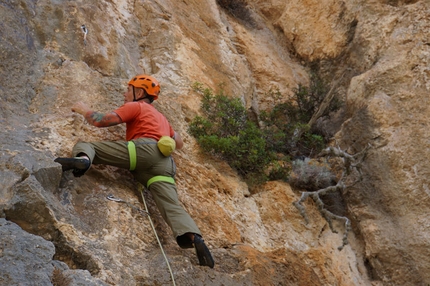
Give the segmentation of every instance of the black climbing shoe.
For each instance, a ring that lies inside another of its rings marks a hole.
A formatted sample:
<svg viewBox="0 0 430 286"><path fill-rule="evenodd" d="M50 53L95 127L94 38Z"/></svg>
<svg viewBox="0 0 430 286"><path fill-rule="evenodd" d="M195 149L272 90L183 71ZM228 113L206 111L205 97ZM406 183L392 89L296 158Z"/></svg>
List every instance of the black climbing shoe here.
<svg viewBox="0 0 430 286"><path fill-rule="evenodd" d="M75 177L79 177L83 175L89 168L91 164L90 163L89 159L82 157L67 158L61 157L57 157L54 161L62 165L62 171L65 172L63 171L73 170L73 174Z"/></svg>
<svg viewBox="0 0 430 286"><path fill-rule="evenodd" d="M205 244L204 241L200 235L195 234L194 237L194 245L199 262L200 266L208 266L211 268L215 267L214 266L214 261L211 254L209 250Z"/></svg>

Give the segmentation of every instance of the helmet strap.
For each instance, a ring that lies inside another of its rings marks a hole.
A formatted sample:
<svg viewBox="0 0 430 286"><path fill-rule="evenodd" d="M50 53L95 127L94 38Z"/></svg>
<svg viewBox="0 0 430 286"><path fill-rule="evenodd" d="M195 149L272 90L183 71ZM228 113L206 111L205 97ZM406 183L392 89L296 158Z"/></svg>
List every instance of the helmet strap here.
<svg viewBox="0 0 430 286"><path fill-rule="evenodd" d="M150 104L151 103L154 101L154 97L152 96L147 96L149 95L145 92L147 91L144 91L145 96L141 98L137 99L136 98L135 94L135 90L134 86L132 86L133 90L133 101L136 102L141 100L148 99Z"/></svg>
<svg viewBox="0 0 430 286"><path fill-rule="evenodd" d="M133 94L133 101L137 101L135 95L135 89L133 85L132 84Z"/></svg>
<svg viewBox="0 0 430 286"><path fill-rule="evenodd" d="M154 97L152 96L147 96L144 98L148 98L150 104L152 104L153 100L154 102Z"/></svg>
<svg viewBox="0 0 430 286"><path fill-rule="evenodd" d="M150 104L151 103L155 100L154 99L152 96L146 96L141 98L140 98L134 101L140 101L141 100L148 99Z"/></svg>

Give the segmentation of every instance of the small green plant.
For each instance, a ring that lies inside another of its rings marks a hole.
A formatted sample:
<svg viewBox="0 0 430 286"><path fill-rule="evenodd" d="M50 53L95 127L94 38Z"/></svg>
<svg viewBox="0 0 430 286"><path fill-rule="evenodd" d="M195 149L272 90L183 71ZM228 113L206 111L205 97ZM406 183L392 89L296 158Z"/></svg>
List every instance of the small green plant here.
<svg viewBox="0 0 430 286"><path fill-rule="evenodd" d="M264 176L264 169L271 159L270 151L267 150L265 141L260 129L252 122L248 118L246 110L239 99L226 97L222 89L215 96L211 90L203 88L201 84L197 83L192 87L203 95L202 104L201 106L204 116L196 116L189 126L189 131L197 140L203 150L220 157L227 161L229 165L238 171L240 175L248 178L256 175L260 177Z"/></svg>
<svg viewBox="0 0 430 286"><path fill-rule="evenodd" d="M209 134L213 135L217 135L221 137L237 136L240 130L245 129L248 119L246 110L238 98L230 98L225 95L221 85L220 92L216 95L213 94L212 90L202 87L198 82L193 85L194 90L199 92L203 95L202 104L202 110L205 117L197 117L191 127L191 132L196 137Z"/></svg>
<svg viewBox="0 0 430 286"><path fill-rule="evenodd" d="M314 79L310 87L299 86L296 90L294 99L275 106L272 110L261 112L260 117L263 127L258 127L248 116L247 110L239 99L227 96L221 86L217 94L210 89L206 88L200 83L195 83L192 88L203 96L201 105L203 116L196 116L190 124L189 131L197 140L203 150L221 158L227 161L231 167L237 170L246 180L254 185L269 180L289 180L290 158L301 156L311 157L319 153L325 146L325 140L321 135L311 132L309 124L307 124L323 99L325 90L322 84ZM275 98L282 98L279 90L270 90L268 96Z"/></svg>
<svg viewBox="0 0 430 286"><path fill-rule="evenodd" d="M309 87L300 85L295 90L294 97L290 100L277 105L271 110L261 112L260 118L264 125L262 129L268 145L278 152L288 154L292 157L303 156L311 157L319 153L325 146L325 140L323 136L312 130L308 124L327 94L328 90L325 84L315 73L311 73L311 82ZM340 102L334 99L326 110L324 114L325 115L340 108ZM270 90L266 96L276 98L280 97L278 90Z"/></svg>
<svg viewBox="0 0 430 286"><path fill-rule="evenodd" d="M281 153L288 154L292 157L302 156L306 156L310 157L316 154L324 148L325 144L324 139L321 135L315 134L310 131L310 127L307 123L303 122L306 117L298 112L296 107L291 103L284 103L277 106L269 112L262 111L260 118L264 125L262 130L268 145L275 151Z"/></svg>

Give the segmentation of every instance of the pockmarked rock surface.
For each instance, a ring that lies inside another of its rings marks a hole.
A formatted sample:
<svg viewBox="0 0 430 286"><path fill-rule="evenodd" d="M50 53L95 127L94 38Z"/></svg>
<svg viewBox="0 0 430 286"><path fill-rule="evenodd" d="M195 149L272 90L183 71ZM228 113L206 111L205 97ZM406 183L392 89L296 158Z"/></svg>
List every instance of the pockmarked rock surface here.
<svg viewBox="0 0 430 286"><path fill-rule="evenodd" d="M190 0L183 1L163 0L74 1L20 0L0 2L0 155L0 282L10 285L34 281L44 285L59 285L60 277L70 285L172 285L171 277L149 222L153 221L178 285L430 285L430 221L427 215L430 203L428 184L428 114L430 43L430 6L426 0L412 1L322 0L268 1L250 0L236 12L221 6L222 1ZM334 224L339 233L333 233L312 202L304 203L310 219L307 225L292 203L300 198L300 190L293 190L286 182L269 182L253 192L226 164L200 152L195 141L188 133L188 122L199 113L200 97L190 88L196 81L216 90L221 86L227 94L240 98L248 109L255 114L291 99L297 86L309 84L310 67L316 67L331 83L343 76L337 90L343 97L342 124L337 130L334 142L352 154L371 144L372 148L363 163L363 176L359 183L345 190L344 199L353 228L348 237L350 243L341 251L343 224ZM148 192L143 192L151 217L142 215L142 198L129 171L106 166L95 166L83 177L75 178L52 161L58 156L68 156L77 141L123 140L125 131L124 125L98 129L85 123L82 117L71 112L70 107L75 101L84 101L98 111L109 112L122 104L127 80L137 73L153 74L161 82L161 96L154 106L165 114L185 140L185 147L173 154L178 167L177 182L180 201L200 227L216 262L214 269L199 266L193 249L179 249ZM123 199L135 207L108 200L109 195ZM83 23L89 31L85 36L81 29ZM278 90L281 96L275 97L271 91ZM15 264L28 271L16 271Z"/></svg>
<svg viewBox="0 0 430 286"><path fill-rule="evenodd" d="M55 253L55 248L52 242L46 240L39 236L33 235L22 230L18 225L3 218L0 218L0 249L1 251L0 264L1 273L0 280L1 285L51 285L52 281L65 282L71 285L108 285L91 276L90 272L86 270L72 270L63 262L52 259ZM55 273L61 273L56 275Z"/></svg>
<svg viewBox="0 0 430 286"><path fill-rule="evenodd" d="M430 53L428 28L430 7L426 1L414 1L405 3L399 2L395 5L381 5L363 7L362 13L373 15L357 26L357 32L366 42L357 37L353 40L358 42L351 51L350 62L358 62L364 55L367 60L358 68L364 72L352 77L346 96L348 104L355 114L343 126L341 131L337 136L344 146L354 153L369 144L373 147L365 162L363 172L363 181L349 190L347 194L351 214L356 218L357 228L362 235L365 242L365 256L372 269L373 278L385 284L426 285L430 280L430 276L427 270L430 263L430 227L427 214L430 204L428 184L429 132L427 127L429 120L428 102L430 93L429 72Z"/></svg>

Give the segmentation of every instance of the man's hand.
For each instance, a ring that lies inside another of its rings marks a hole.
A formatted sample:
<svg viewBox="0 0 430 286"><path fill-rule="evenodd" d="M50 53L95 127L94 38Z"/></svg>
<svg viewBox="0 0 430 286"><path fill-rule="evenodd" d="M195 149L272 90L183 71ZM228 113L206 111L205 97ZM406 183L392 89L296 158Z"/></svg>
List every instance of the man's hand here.
<svg viewBox="0 0 430 286"><path fill-rule="evenodd" d="M78 102L74 104L71 109L72 111L80 114L84 116L90 111L92 111L92 110L89 106L82 102Z"/></svg>
<svg viewBox="0 0 430 286"><path fill-rule="evenodd" d="M113 112L105 114L98 112L92 110L89 106L82 102L78 102L73 105L71 109L72 111L80 114L83 115L87 122L92 125L98 127L106 127L116 125L122 123L121 119L117 114Z"/></svg>
<svg viewBox="0 0 430 286"><path fill-rule="evenodd" d="M174 138L176 145L176 149L178 150L182 148L183 146L183 141L179 133L175 132L174 137Z"/></svg>

